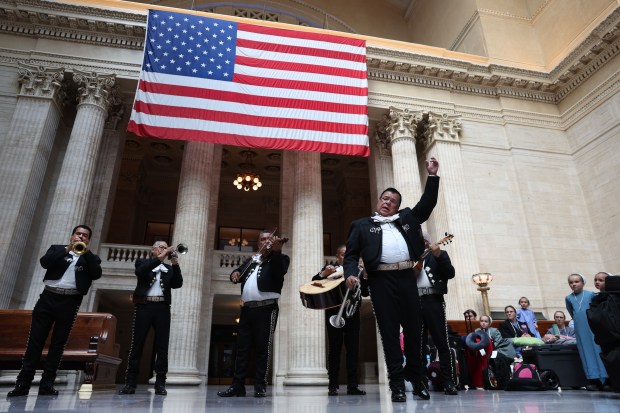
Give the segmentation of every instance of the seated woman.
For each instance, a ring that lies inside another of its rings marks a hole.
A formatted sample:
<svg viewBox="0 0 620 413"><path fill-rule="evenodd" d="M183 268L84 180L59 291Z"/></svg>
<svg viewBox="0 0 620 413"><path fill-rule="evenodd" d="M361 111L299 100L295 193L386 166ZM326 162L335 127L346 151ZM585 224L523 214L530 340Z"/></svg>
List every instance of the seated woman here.
<svg viewBox="0 0 620 413"><path fill-rule="evenodd" d="M567 344L576 343L574 327L566 324L566 317L564 312L559 310L554 313L554 318L555 322L546 332L543 338L543 341L548 344L554 343L557 344Z"/></svg>
<svg viewBox="0 0 620 413"><path fill-rule="evenodd" d="M503 338L511 338L513 339L519 337L533 337L534 335L529 329L526 323L519 323L517 319L517 314L516 309L511 305L507 305L504 310L507 318L501 323L499 327L499 331ZM517 354L517 358L521 356L521 348L514 346L515 350Z"/></svg>

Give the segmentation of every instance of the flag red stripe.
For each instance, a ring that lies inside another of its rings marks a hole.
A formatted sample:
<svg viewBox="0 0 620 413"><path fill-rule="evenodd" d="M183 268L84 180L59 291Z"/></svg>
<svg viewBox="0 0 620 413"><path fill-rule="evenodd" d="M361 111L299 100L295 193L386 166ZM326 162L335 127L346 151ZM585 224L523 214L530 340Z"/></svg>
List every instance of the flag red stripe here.
<svg viewBox="0 0 620 413"><path fill-rule="evenodd" d="M322 74L349 78L366 79L366 71L361 71L342 68L308 64L269 60L265 59L252 58L238 55L235 60L235 64L253 67L272 69L295 72L301 72L317 74Z"/></svg>
<svg viewBox="0 0 620 413"><path fill-rule="evenodd" d="M140 80L139 86L140 90L150 93L189 97L207 99L217 101L237 102L240 103L261 106L309 110L360 115L367 115L367 106L361 105L315 101L296 99L288 99L264 96L252 95L235 92L223 91L205 88L181 86L169 84L156 83Z"/></svg>
<svg viewBox="0 0 620 413"><path fill-rule="evenodd" d="M329 50L317 48L306 47L290 45L285 45L261 42L253 40L237 38L237 47L240 47L259 50L290 54L313 56L347 61L366 63L366 55Z"/></svg>
<svg viewBox="0 0 620 413"><path fill-rule="evenodd" d="M244 23L238 23L238 31L243 31L261 34L285 37L308 40L326 42L337 44L344 44L365 49L365 40L350 38L327 34L300 31L296 31L271 27L260 26Z"/></svg>
<svg viewBox="0 0 620 413"><path fill-rule="evenodd" d="M366 135L368 130L367 125L357 125L309 120L256 116L225 112L192 108L186 108L155 104L150 104L139 101L135 101L134 110L143 113L157 116L181 118L194 119L227 123L241 124L260 127L287 129L300 129L334 133Z"/></svg>
<svg viewBox="0 0 620 413"><path fill-rule="evenodd" d="M365 145L359 145L345 144L277 138L259 138L230 134L170 128L156 127L135 123L133 120L129 122L128 130L140 136L151 136L163 139L180 140L189 140L207 142L219 144L258 148L307 151L331 153L336 153L344 155L361 156L369 156L369 147Z"/></svg>
<svg viewBox="0 0 620 413"><path fill-rule="evenodd" d="M303 81L290 80L266 78L235 73L233 77L233 81L240 84L244 84L258 86L285 89L291 89L313 91L335 94L361 96L367 96L367 88L362 88L350 86L345 86Z"/></svg>

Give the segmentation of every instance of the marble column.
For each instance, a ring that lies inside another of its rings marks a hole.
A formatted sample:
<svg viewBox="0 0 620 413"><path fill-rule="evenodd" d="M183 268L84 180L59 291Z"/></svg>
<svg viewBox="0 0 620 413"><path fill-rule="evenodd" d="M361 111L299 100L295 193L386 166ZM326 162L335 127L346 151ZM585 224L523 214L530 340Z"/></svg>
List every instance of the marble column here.
<svg viewBox="0 0 620 413"><path fill-rule="evenodd" d="M29 233L34 216L51 152L61 116L61 112L66 96L62 83L64 75L64 68L35 66L19 63L18 80L21 86L13 115L0 156L0 203L2 210L0 217L0 287L0 308L7 308L10 303L17 276L20 272L20 260L15 259L14 251L24 251L29 238L23 235Z"/></svg>
<svg viewBox="0 0 620 413"><path fill-rule="evenodd" d="M89 200L94 181L97 160L102 139L104 126L109 108L120 103L115 74L109 74L90 72L83 72L75 69L73 79L78 86L78 99L77 112L51 204L41 242L45 247L54 244L67 242L75 225L82 224L86 217ZM44 270L39 267L30 285L26 308L33 308L40 292ZM93 237L101 236L94 232Z"/></svg>
<svg viewBox="0 0 620 413"><path fill-rule="evenodd" d="M299 286L307 282L323 265L323 232L320 153L308 152L298 152L295 177L292 188L293 194L293 228L291 266L287 277L290 281L287 293L291 297L299 297ZM306 309L299 303L290 307L290 316L293 321L289 325L288 368L283 385L313 385L328 386L326 366L324 324L324 315L322 311Z"/></svg>
<svg viewBox="0 0 620 413"><path fill-rule="evenodd" d="M417 124L422 118L421 112L415 113L408 110L390 107L390 116L392 123L390 129L390 147L393 165L394 187L402 194L401 207L412 207L417 203L421 195L422 191L416 151L416 132Z"/></svg>
<svg viewBox="0 0 620 413"><path fill-rule="evenodd" d="M123 122L125 107L121 104L111 108L107 122L105 123L101 146L96 166L93 188L86 213L85 222L89 224L96 235L90 243L91 250L99 252L99 245L106 239L108 227L111 216L122 159L126 133L127 119Z"/></svg>
<svg viewBox="0 0 620 413"><path fill-rule="evenodd" d="M427 120L424 125L423 141L427 158L436 157L440 163L439 174L441 178L439 199L428 225L428 229L434 241L441 239L446 232L454 234L454 241L444 248L449 254L456 269L456 276L449 284L449 292L445 297L447 315L448 319L462 319L464 310L468 308L482 309L481 297L471 279L472 275L479 272L477 253L470 208L464 178L464 168L460 148L461 121L459 116L427 112Z"/></svg>
<svg viewBox="0 0 620 413"><path fill-rule="evenodd" d="M291 317L293 307L299 305L299 293L295 290L291 277L293 265L284 279L283 293L279 303L280 310L277 327L274 335L273 368L274 377L273 382L277 387L281 386L288 370L289 360L289 333L297 321ZM293 201L294 195L290 188L294 188L296 178L297 152L293 151L283 151L280 178L280 215L279 234L285 234L293 241ZM283 252L290 256L293 242L289 242L283 245Z"/></svg>
<svg viewBox="0 0 620 413"><path fill-rule="evenodd" d="M202 315L200 311L203 292L203 282L210 269L207 265L207 256L212 247L208 243L208 226L210 217L209 213L212 178L219 177L220 163L214 164L215 144L199 142L188 142L184 151L178 194L173 241L174 246L183 241L189 246L189 253L180 257L180 262L184 281L182 289L173 290L172 307L172 325L169 349L169 361L168 384L198 385L202 383L197 364L198 341Z"/></svg>
<svg viewBox="0 0 620 413"><path fill-rule="evenodd" d="M394 187L394 172L392 162L392 155L390 150L391 132L390 134L391 120L386 113L382 119L375 126L375 133L374 138L370 140L373 144L369 158L370 186L370 207L372 211L375 207L378 199L383 190L389 187Z"/></svg>

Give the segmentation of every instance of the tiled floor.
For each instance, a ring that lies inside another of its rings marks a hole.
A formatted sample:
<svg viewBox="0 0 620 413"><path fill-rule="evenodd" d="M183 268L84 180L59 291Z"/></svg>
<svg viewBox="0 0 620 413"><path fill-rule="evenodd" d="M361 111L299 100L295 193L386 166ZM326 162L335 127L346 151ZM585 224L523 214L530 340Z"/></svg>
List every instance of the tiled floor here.
<svg viewBox="0 0 620 413"><path fill-rule="evenodd" d="M526 392L486 391L479 390L463 391L457 396L449 396L433 392L430 401L422 401L408 393L407 403L392 404L387 386L375 385L366 385L367 396L327 396L326 389L309 387L289 387L278 389L268 388L268 397L261 399L250 397L222 399L215 393L226 388L221 386L176 387L168 386L168 396L155 396L151 386L140 386L135 395L121 396L114 391L100 391L89 394L81 394L74 390L59 387L60 396L36 396L36 386L29 396L0 400L0 411L19 412L109 412L126 413L164 412L255 413L259 412L288 413L332 413L429 412L446 413L451 412L474 413L508 412L531 413L620 413L620 393L588 392L581 390ZM1 387L3 394L9 391L10 387Z"/></svg>

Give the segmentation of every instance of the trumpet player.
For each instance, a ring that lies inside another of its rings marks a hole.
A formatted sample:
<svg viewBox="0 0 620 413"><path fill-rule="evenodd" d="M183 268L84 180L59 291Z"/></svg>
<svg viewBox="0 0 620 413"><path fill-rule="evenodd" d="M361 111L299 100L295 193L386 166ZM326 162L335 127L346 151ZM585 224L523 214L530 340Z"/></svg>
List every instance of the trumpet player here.
<svg viewBox="0 0 620 413"><path fill-rule="evenodd" d="M183 280L178 260L178 255L174 248L163 241L158 241L153 244L149 259L137 259L135 265L135 274L137 278L137 284L132 297L134 307L132 342L126 371L125 386L118 392L123 395L134 394L136 390L139 365L145 341L150 328L153 327L155 335L155 351L156 355L155 368L155 395L166 395L167 391L165 387L168 364L168 355L171 315L170 307L171 303L171 289L182 288ZM170 264L164 263L166 259L170 259Z"/></svg>
<svg viewBox="0 0 620 413"><path fill-rule="evenodd" d="M66 344L84 295L88 292L93 280L99 279L102 275L101 260L88 249L92 234L91 228L86 225L78 225L73 229L67 245L51 245L40 261L41 266L46 269L44 279L45 287L33 310L30 332L22 367L17 377L15 388L7 394L7 397L27 396L49 332L53 330L51 340L38 391L38 395L57 395L58 391L53 387L56 375Z"/></svg>
<svg viewBox="0 0 620 413"><path fill-rule="evenodd" d="M328 338L327 361L329 382L328 387L328 396L338 396L341 348L344 342L346 353L347 383L347 395L365 395L367 392L358 388L358 370L361 293L354 294L352 298L350 292L350 297L344 305L348 306L342 313L346 320L343 328L337 328L330 324L330 317L337 315L340 309L339 307L325 309L325 322ZM311 279L314 281L326 278L342 267L347 245L340 245L336 252L338 266L330 265L326 266Z"/></svg>

